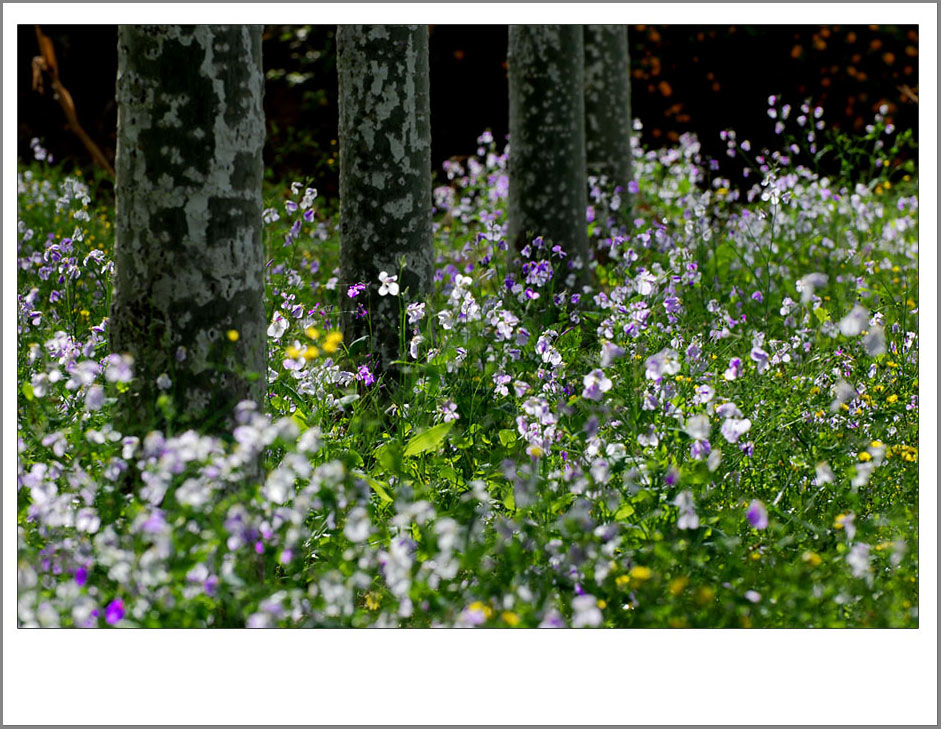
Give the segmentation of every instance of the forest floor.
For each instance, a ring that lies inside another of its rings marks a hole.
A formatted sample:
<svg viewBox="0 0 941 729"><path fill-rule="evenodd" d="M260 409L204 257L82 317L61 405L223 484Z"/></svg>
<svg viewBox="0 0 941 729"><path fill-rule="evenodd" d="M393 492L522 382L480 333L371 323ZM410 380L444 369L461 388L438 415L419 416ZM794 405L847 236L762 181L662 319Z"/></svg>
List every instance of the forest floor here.
<svg viewBox="0 0 941 729"><path fill-rule="evenodd" d="M727 134L729 154L747 162L748 179L732 181L687 135L673 149L635 150L635 186L617 193L594 181L586 224L598 254L591 265L597 286L576 301L552 272L568 263L565 251L536 239L513 268L505 251L507 158L485 133L477 157L448 164L435 196L436 289L420 301L387 277L385 294L399 298L405 331L396 379L378 377L362 342L342 342L336 312L357 305L357 287L339 291L337 202L316 197L311 180L267 190L265 235L268 257L268 400L264 409L242 408L239 427L225 437L175 429L169 397L157 403L171 426L139 438L117 432L114 409L133 376L133 366L107 348L115 209L92 200L83 178L37 160L21 165L18 177L18 607L21 626L317 626L910 627L918 625L918 179L913 165L895 163L909 136L877 117L864 137L825 139L819 114L792 109L780 152L759 154ZM813 167L823 153L834 159L872 161L826 178ZM263 479L243 479L240 468L258 453L266 460ZM133 495L118 487L129 468L141 476Z"/></svg>

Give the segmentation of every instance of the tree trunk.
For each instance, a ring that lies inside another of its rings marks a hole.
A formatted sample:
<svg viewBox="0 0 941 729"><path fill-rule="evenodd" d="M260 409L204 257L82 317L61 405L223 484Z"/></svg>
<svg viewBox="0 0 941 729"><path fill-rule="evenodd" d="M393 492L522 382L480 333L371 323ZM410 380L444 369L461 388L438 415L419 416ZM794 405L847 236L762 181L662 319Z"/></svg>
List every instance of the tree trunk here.
<svg viewBox="0 0 941 729"><path fill-rule="evenodd" d="M420 301L432 286L431 151L428 49L428 30L426 25L340 25L337 32L337 58L339 83L340 208L342 329L347 344L371 332L371 351L380 370L387 370L400 355L401 312L408 302ZM401 295L380 295L379 275L383 272L397 277ZM355 299L347 297L347 287L357 283L366 284L366 290ZM360 302L367 308L369 320L356 314Z"/></svg>
<svg viewBox="0 0 941 729"><path fill-rule="evenodd" d="M265 392L264 250L262 240L262 152L265 136L260 26L120 26L118 37L116 195L116 268L110 332L112 352L130 354L134 359L135 383L121 401L123 429L134 433L166 425L154 403L163 390L170 396L177 426L221 433L233 424L233 406L246 398L261 403Z"/></svg>
<svg viewBox="0 0 941 729"><path fill-rule="evenodd" d="M587 203L584 120L583 33L581 25L510 25L508 59L510 104L509 201L509 240L512 251L519 251L537 235L549 242L561 245L568 255L569 266L575 265L574 272L562 267L560 279L564 282L572 272L575 280L584 282L588 263L586 211Z"/></svg>
<svg viewBox="0 0 941 729"><path fill-rule="evenodd" d="M611 188L622 187L622 200L627 200L628 184L632 177L630 82L630 69L627 27L622 25L585 25L584 31L586 159L589 174L606 176Z"/></svg>

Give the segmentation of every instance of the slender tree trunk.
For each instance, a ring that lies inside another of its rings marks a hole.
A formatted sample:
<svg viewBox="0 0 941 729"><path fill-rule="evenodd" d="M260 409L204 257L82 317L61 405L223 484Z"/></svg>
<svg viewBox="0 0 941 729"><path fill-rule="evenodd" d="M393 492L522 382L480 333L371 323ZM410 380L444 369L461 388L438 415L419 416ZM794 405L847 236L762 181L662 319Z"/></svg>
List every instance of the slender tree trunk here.
<svg viewBox="0 0 941 729"><path fill-rule="evenodd" d="M571 270L562 267L560 280L571 285L578 281L584 282L588 263L588 248L586 215L587 199L585 157L583 56L583 31L581 25L510 25L508 57L510 105L509 201L509 239L512 251L519 251L537 235L564 248Z"/></svg>
<svg viewBox="0 0 941 729"><path fill-rule="evenodd" d="M584 25L586 159L589 174L606 176L610 185L622 187L622 199L627 200L629 182L632 178L631 136L632 130L630 95L630 69L627 27L622 25Z"/></svg>
<svg viewBox="0 0 941 729"><path fill-rule="evenodd" d="M219 432L231 426L233 406L245 398L261 403L265 390L264 253L262 239L262 152L265 136L260 26L120 26L118 40L119 67L117 81L118 119L116 171L116 265L110 336L113 353L129 353L134 359L135 382L121 402L124 429L134 433L164 425L154 404L166 385L179 425Z"/></svg>
<svg viewBox="0 0 941 729"><path fill-rule="evenodd" d="M408 302L421 301L432 284L431 155L428 48L428 30L426 25L340 25L337 32L339 97L341 277L343 309L341 320L346 343L371 333L371 347L380 370L388 370L391 362L399 357L402 311ZM400 296L380 295L380 272L398 277ZM347 287L359 283L366 284L366 290L355 299L347 297ZM357 315L358 303L366 307L370 319Z"/></svg>

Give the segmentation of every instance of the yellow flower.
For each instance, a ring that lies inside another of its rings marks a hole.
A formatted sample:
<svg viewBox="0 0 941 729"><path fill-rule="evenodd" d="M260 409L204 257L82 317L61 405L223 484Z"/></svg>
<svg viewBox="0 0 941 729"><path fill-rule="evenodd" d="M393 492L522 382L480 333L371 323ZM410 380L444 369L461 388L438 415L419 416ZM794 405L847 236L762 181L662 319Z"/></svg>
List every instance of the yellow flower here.
<svg viewBox="0 0 941 729"><path fill-rule="evenodd" d="M715 594L714 590L707 586L701 586L696 592L696 600L700 605L705 604L711 601Z"/></svg>
<svg viewBox="0 0 941 729"><path fill-rule="evenodd" d="M291 345L285 348L285 354L292 359L296 359L301 356L302 352L294 345Z"/></svg>
<svg viewBox="0 0 941 729"><path fill-rule="evenodd" d="M819 566L822 562L821 557L817 553L809 551L805 551L802 556L803 561L810 565L811 567L815 567Z"/></svg>
<svg viewBox="0 0 941 729"><path fill-rule="evenodd" d="M622 588L629 584L631 578L627 575L621 575L616 578L615 582L618 588Z"/></svg>
<svg viewBox="0 0 941 729"><path fill-rule="evenodd" d="M636 580L641 581L649 579L652 575L652 571L647 567L638 565L633 567L630 571L630 576Z"/></svg>
<svg viewBox="0 0 941 729"><path fill-rule="evenodd" d="M493 611L491 607L487 605L480 601L476 601L470 605L469 609L476 612L480 612L484 614L485 618L489 619L493 615Z"/></svg>
<svg viewBox="0 0 941 729"><path fill-rule="evenodd" d="M231 329L227 331L226 335L229 341L234 342L238 341L240 336L238 331L234 329Z"/></svg>
<svg viewBox="0 0 941 729"><path fill-rule="evenodd" d="M374 593L368 593L365 598L365 605L369 610L374 611L378 609L380 605L380 602L377 597Z"/></svg>
<svg viewBox="0 0 941 729"><path fill-rule="evenodd" d="M682 593L689 581L688 577L684 576L675 577L670 583L669 590L672 596L678 596Z"/></svg>
<svg viewBox="0 0 941 729"><path fill-rule="evenodd" d="M319 338L320 334L319 330L312 326L309 326L305 329L305 333L308 338L315 340Z"/></svg>
<svg viewBox="0 0 941 729"><path fill-rule="evenodd" d="M602 599L598 599L597 601L597 605L599 609L603 609L608 606L606 601Z"/></svg>
<svg viewBox="0 0 941 729"><path fill-rule="evenodd" d="M515 612L506 611L501 614L501 616L505 623L511 627L516 627L521 621L519 617Z"/></svg>
<svg viewBox="0 0 941 729"><path fill-rule="evenodd" d="M338 331L333 331L328 333L322 346L323 350L328 353L335 353L343 339L343 335Z"/></svg>
<svg viewBox="0 0 941 729"><path fill-rule="evenodd" d="M878 448L883 447L883 443L881 441L877 440L873 440L870 445L870 446L874 448Z"/></svg>
<svg viewBox="0 0 941 729"><path fill-rule="evenodd" d="M318 357L320 353L319 349L316 346L310 345L305 349L304 356L305 360L309 361Z"/></svg>
<svg viewBox="0 0 941 729"><path fill-rule="evenodd" d="M837 529L842 529L844 525L844 522L848 515L849 514L843 513L836 516L834 520L833 527Z"/></svg>
<svg viewBox="0 0 941 729"><path fill-rule="evenodd" d="M866 451L858 453L858 459L862 462L866 462L871 461L872 457L870 453Z"/></svg>

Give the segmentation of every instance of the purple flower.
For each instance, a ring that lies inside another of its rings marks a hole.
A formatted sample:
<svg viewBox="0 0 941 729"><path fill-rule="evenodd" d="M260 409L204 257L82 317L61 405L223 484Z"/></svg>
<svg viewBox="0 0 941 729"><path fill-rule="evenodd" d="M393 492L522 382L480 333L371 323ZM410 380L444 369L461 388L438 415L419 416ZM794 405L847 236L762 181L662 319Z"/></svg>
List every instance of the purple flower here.
<svg viewBox="0 0 941 729"><path fill-rule="evenodd" d="M604 392L606 392L612 388L614 382L607 378L602 370L596 369L583 377L584 389L582 395L583 398L594 401L600 401Z"/></svg>
<svg viewBox="0 0 941 729"><path fill-rule="evenodd" d="M99 385L93 385L87 390L85 401L85 409L91 411L96 411L100 409L104 403L105 395L104 389Z"/></svg>
<svg viewBox="0 0 941 729"><path fill-rule="evenodd" d="M764 504L759 500L755 499L750 504L746 514L746 517L751 526L759 530L766 529L769 523L767 510Z"/></svg>
<svg viewBox="0 0 941 729"><path fill-rule="evenodd" d="M750 354L751 359L756 362L758 373L762 375L768 367L769 359L769 354L759 347L753 347Z"/></svg>
<svg viewBox="0 0 941 729"><path fill-rule="evenodd" d="M264 553L264 545L262 541L257 541L254 546L254 549L256 553L260 555Z"/></svg>
<svg viewBox="0 0 941 729"><path fill-rule="evenodd" d="M556 628L563 628L567 626L559 614L553 610L547 613L539 625L539 628L551 629Z"/></svg>
<svg viewBox="0 0 941 729"><path fill-rule="evenodd" d="M697 440L690 446L690 455L693 460L704 460L711 452L711 446L708 440Z"/></svg>
<svg viewBox="0 0 941 729"><path fill-rule="evenodd" d="M442 416L445 423L459 419L459 415L457 412L457 405L452 401L445 401L443 404L439 405L438 411Z"/></svg>
<svg viewBox="0 0 941 729"><path fill-rule="evenodd" d="M167 524L164 518L163 513L160 509L154 509L148 518L141 525L141 531L147 534L163 534L167 529Z"/></svg>
<svg viewBox="0 0 941 729"><path fill-rule="evenodd" d="M76 584L80 587L84 586L87 580L88 572L86 566L81 566L74 572L74 577Z"/></svg>
<svg viewBox="0 0 941 729"><path fill-rule="evenodd" d="M628 184L628 189L629 193L633 194L637 194L639 191L639 186L637 182L632 180Z"/></svg>
<svg viewBox="0 0 941 729"><path fill-rule="evenodd" d="M366 287L364 283L358 283L350 286L347 292L348 298L354 298L364 291Z"/></svg>
<svg viewBox="0 0 941 729"><path fill-rule="evenodd" d="M409 323L414 324L421 320L425 315L425 304L423 303L414 302L409 304L408 305L406 311Z"/></svg>
<svg viewBox="0 0 941 729"><path fill-rule="evenodd" d="M105 379L110 382L129 382L132 378L132 373L131 366L134 360L130 355L112 354L108 358L108 366L105 372Z"/></svg>
<svg viewBox="0 0 941 729"><path fill-rule="evenodd" d="M681 368L678 354L675 350L669 349L665 349L646 359L646 370L645 375L646 379L657 381L665 374L673 375L678 373Z"/></svg>
<svg viewBox="0 0 941 729"><path fill-rule="evenodd" d="M736 443L739 437L750 430L752 424L749 418L740 419L731 417L727 417L724 421L721 427L721 433L728 443Z"/></svg>
<svg viewBox="0 0 941 729"><path fill-rule="evenodd" d="M359 380L367 387L371 385L376 381L368 366L364 364L359 366L356 377Z"/></svg>
<svg viewBox="0 0 941 729"><path fill-rule="evenodd" d="M673 486L679 481L680 473L678 469L672 465L665 475L665 483L669 486Z"/></svg>
<svg viewBox="0 0 941 729"><path fill-rule="evenodd" d="M612 342L603 339L600 359L600 363L603 368L610 366L615 360L625 355L625 350Z"/></svg>
<svg viewBox="0 0 941 729"><path fill-rule="evenodd" d="M106 607L105 620L110 625L114 625L124 618L125 613L123 601L119 599L115 599Z"/></svg>

